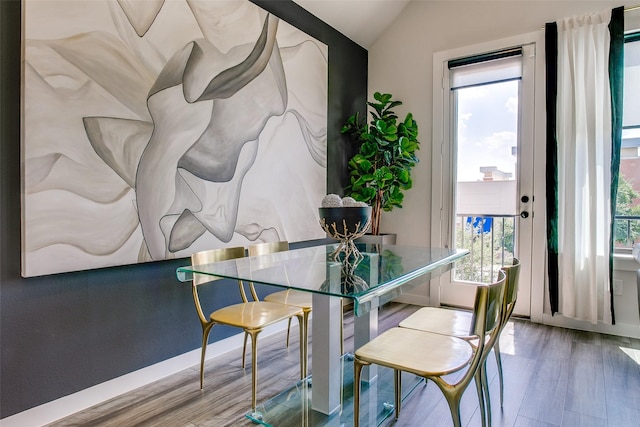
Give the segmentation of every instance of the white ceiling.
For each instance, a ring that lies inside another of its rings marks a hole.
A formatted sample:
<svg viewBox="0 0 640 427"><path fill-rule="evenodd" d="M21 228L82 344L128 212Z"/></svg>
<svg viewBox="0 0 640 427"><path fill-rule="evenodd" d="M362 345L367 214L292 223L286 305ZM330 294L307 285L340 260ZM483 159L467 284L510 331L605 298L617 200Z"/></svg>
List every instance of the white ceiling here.
<svg viewBox="0 0 640 427"><path fill-rule="evenodd" d="M411 0L292 0L302 7L363 47L369 49L377 39L397 17Z"/></svg>

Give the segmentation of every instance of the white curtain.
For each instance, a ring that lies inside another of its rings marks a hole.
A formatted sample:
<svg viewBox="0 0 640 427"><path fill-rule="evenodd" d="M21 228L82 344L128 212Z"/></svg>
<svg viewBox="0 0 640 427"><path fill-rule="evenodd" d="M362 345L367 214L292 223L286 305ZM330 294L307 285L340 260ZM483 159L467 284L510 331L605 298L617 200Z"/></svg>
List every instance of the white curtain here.
<svg viewBox="0 0 640 427"><path fill-rule="evenodd" d="M608 27L611 11L558 20L558 82L557 105L558 183L558 232L559 310L563 316L587 321L611 323L609 284L609 265L611 153L611 105L608 66L610 37Z"/></svg>

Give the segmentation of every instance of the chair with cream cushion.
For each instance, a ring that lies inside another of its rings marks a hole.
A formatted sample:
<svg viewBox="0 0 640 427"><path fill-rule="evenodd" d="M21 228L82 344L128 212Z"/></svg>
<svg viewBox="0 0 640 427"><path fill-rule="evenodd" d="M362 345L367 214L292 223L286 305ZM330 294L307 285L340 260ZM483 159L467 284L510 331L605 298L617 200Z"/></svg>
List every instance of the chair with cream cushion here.
<svg viewBox="0 0 640 427"><path fill-rule="evenodd" d="M300 341L300 345L305 349L305 355L307 354L308 342L308 322L309 316L312 311L312 293L288 289L288 290L274 292L266 296L264 300L269 302L283 304L301 309L302 313L303 340ZM256 256L285 251L289 250L289 243L286 241L273 242L261 243L253 245L248 248L248 256ZM287 332L286 345L289 346L289 337L290 333L291 319L289 319ZM306 357L303 363L303 371L306 377L307 369L307 362ZM245 342L244 346L246 350L246 340L247 336L245 333ZM244 364L244 349L243 351L243 366ZM257 294L253 296L257 301Z"/></svg>
<svg viewBox="0 0 640 427"><path fill-rule="evenodd" d="M242 328L246 334L250 335L252 340L252 410L256 411L257 391L257 342L258 334L267 326L296 316L300 324L300 342L303 342L303 316L301 308L265 301L248 301L242 281L238 281L240 293L243 302L231 305L215 310L207 318L204 314L198 292L198 286L220 279L218 277L195 274L192 283L193 296L196 309L202 328L202 342L200 372L200 387L203 388L204 380L204 367L206 348L210 331L214 325L225 325ZM217 249L200 252L192 255L191 260L192 266L202 265L244 257L245 253L244 247L236 247L232 248ZM300 376L304 377L306 351L300 345ZM253 295L255 291L251 289Z"/></svg>
<svg viewBox="0 0 640 427"><path fill-rule="evenodd" d="M472 320L473 313L465 311L435 307L424 307L402 321L399 325L401 327L422 330L467 339L474 343L477 337L469 335L469 326ZM500 389L500 402L503 406L503 374L499 341L499 336L511 317L517 300L520 265L520 261L515 257L511 265L502 267L507 276L501 319L498 331L498 338L493 346L497 364ZM490 402L487 394L487 405L490 412Z"/></svg>
<svg viewBox="0 0 640 427"><path fill-rule="evenodd" d="M468 334L478 337L477 347L473 347L469 341L456 337L413 329L397 327L390 329L372 340L355 351L354 366L354 426L359 427L360 378L363 367L372 363L394 369L395 417L399 418L401 406L401 372L408 372L422 377L435 383L443 393L450 408L454 426L460 427L460 400L471 380L475 378L481 409L483 400L481 388L478 384L478 374L497 337L497 331L499 326L506 278L505 271L499 271L497 282L487 285L477 285L473 319ZM450 373L465 372L453 383L449 383L444 377ZM482 416L484 422L484 410Z"/></svg>
<svg viewBox="0 0 640 427"><path fill-rule="evenodd" d="M305 349L308 348L308 323L309 317L312 311L312 301L313 297L311 292L306 292L288 289L284 291L276 291L266 296L263 300L299 307L303 310L304 339L305 338L303 345ZM248 252L249 256L256 256L289 250L289 243L286 241L273 242L261 243L253 245L248 248ZM344 355L344 315L340 323L340 353ZM288 323L286 342L286 346L289 347L289 341L291 322L291 318ZM243 355L246 348L246 341L247 337L245 334L245 341ZM345 308L345 301L343 298L343 313ZM307 370L307 364L305 361L305 374ZM253 296L257 299L257 294ZM244 365L244 356L243 358L243 367Z"/></svg>

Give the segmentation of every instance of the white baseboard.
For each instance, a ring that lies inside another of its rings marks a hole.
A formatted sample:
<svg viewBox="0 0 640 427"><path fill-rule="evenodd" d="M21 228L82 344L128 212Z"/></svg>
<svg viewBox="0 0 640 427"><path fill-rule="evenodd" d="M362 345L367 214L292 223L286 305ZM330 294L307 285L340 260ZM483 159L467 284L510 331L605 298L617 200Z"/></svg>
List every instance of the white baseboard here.
<svg viewBox="0 0 640 427"><path fill-rule="evenodd" d="M543 324L553 326L599 333L633 338L640 339L640 326L630 324L616 323L616 325L609 325L601 323L595 325L587 321L581 321L564 317L559 314L553 316L549 314L543 314Z"/></svg>
<svg viewBox="0 0 640 427"><path fill-rule="evenodd" d="M406 304L422 306L429 306L429 297L425 295L421 294L416 294L406 293L396 297L393 301Z"/></svg>
<svg viewBox="0 0 640 427"><path fill-rule="evenodd" d="M200 347L189 352L155 364L122 376L27 410L0 420L0 427L33 427L46 425L93 406L186 369L199 366L200 360ZM241 349L243 344L243 333L207 345L207 360L220 356L228 352ZM287 322L281 322L266 328L260 335L264 337L286 330Z"/></svg>

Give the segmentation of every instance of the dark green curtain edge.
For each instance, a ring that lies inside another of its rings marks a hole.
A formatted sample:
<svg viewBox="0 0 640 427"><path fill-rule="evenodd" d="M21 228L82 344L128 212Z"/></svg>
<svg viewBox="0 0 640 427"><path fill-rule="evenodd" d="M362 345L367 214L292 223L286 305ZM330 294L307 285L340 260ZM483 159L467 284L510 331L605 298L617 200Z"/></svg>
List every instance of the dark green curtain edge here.
<svg viewBox="0 0 640 427"><path fill-rule="evenodd" d="M545 28L545 62L546 84L546 205L546 222L548 261L548 288L551 311L552 315L558 312L559 298L558 285L559 281L558 258L558 188L557 165L557 141L556 136L557 118L557 66L558 36L556 23L546 23Z"/></svg>
<svg viewBox="0 0 640 427"><path fill-rule="evenodd" d="M611 211L609 266L609 283L612 324L615 324L615 314L613 284L613 266L615 231L615 219L620 163L620 157L623 111L624 52L624 7L613 8L609 29L610 34L609 69L609 79L611 96L612 128L611 166L610 213Z"/></svg>

